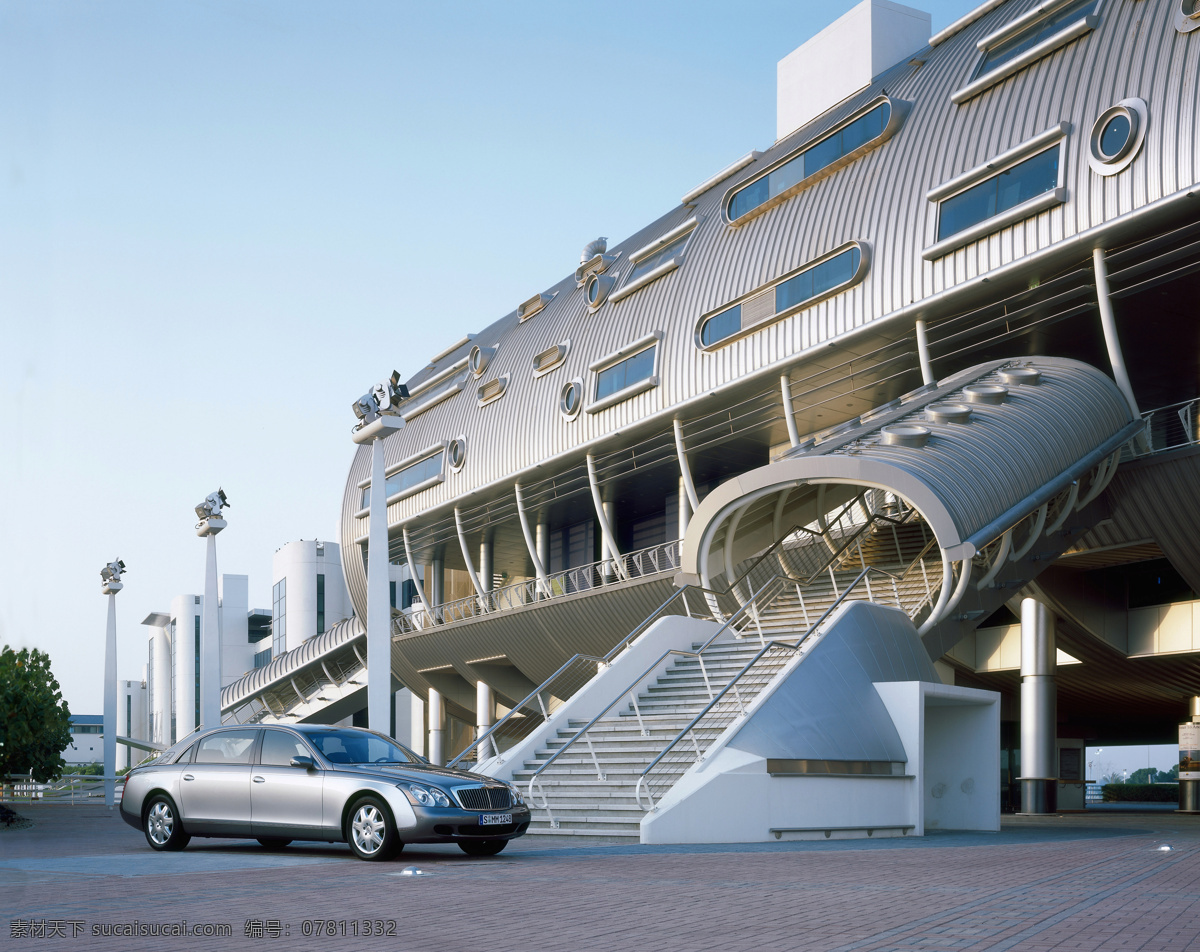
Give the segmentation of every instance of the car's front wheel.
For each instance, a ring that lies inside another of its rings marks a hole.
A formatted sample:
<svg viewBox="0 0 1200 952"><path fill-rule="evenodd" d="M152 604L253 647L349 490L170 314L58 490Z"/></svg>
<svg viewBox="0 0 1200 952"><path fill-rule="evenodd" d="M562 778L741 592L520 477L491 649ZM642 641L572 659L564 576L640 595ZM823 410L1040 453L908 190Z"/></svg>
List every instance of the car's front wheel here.
<svg viewBox="0 0 1200 952"><path fill-rule="evenodd" d="M353 852L361 859L371 861L388 859L400 851L403 847L388 809L380 799L372 796L362 796L352 805L347 823L347 840Z"/></svg>
<svg viewBox="0 0 1200 952"><path fill-rule="evenodd" d="M498 854L504 850L508 844L508 840L468 840L458 842L459 847L465 853L472 856L492 856Z"/></svg>
<svg viewBox="0 0 1200 952"><path fill-rule="evenodd" d="M184 849L190 840L190 835L185 832L174 803L167 795L157 795L151 799L144 813L143 820L143 828L147 841L152 848L159 851L176 851Z"/></svg>

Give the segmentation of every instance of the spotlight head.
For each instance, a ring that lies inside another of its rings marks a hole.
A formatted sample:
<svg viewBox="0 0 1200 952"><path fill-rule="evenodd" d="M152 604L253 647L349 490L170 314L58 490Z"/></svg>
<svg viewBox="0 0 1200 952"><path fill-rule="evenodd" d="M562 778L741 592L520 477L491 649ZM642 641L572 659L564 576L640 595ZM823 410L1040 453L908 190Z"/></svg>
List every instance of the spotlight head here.
<svg viewBox="0 0 1200 952"><path fill-rule="evenodd" d="M230 504L225 493L220 489L210 494L199 504L194 508L199 519L203 521L212 518L221 518L222 509Z"/></svg>
<svg viewBox="0 0 1200 952"><path fill-rule="evenodd" d="M376 407L373 394L368 393L357 399L352 405L353 410L358 420L363 424L372 422L376 416Z"/></svg>
<svg viewBox="0 0 1200 952"><path fill-rule="evenodd" d="M407 387L400 383L400 374L394 370L390 376L376 385L372 390L372 396L380 411L385 411L397 407L408 395Z"/></svg>
<svg viewBox="0 0 1200 952"><path fill-rule="evenodd" d="M121 577L125 570L125 565L123 561L118 559L106 564L101 570L101 577L103 582L119 582Z"/></svg>

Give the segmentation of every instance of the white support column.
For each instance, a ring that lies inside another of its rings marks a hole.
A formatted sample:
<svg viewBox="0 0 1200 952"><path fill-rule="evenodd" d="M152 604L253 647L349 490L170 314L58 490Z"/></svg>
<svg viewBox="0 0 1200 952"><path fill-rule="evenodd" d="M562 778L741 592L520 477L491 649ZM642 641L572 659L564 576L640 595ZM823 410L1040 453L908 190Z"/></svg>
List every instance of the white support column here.
<svg viewBox="0 0 1200 952"><path fill-rule="evenodd" d="M473 561L470 555L462 525L460 509L456 506L454 512L457 535L467 572L477 595L481 597L481 607L486 612L486 602L482 600L485 593L479 577L476 573Z"/></svg>
<svg viewBox="0 0 1200 952"><path fill-rule="evenodd" d="M389 734L391 707L391 629L388 528L387 517L384 439L382 435L371 441L371 491L369 515L367 621L368 727Z"/></svg>
<svg viewBox="0 0 1200 952"><path fill-rule="evenodd" d="M599 523L603 539L602 550L607 553L605 557L613 559L616 572L620 575L624 575L623 566L620 559L620 552L615 539L609 517L609 513L612 508L611 503L606 505L602 500L597 477L593 455L589 453L586 458L590 488L597 519Z"/></svg>
<svg viewBox="0 0 1200 952"><path fill-rule="evenodd" d="M1021 813L1040 814L1054 813L1057 807L1056 720L1056 657L1055 618L1047 606L1033 598L1023 598L1021 604L1021 719L1020 724L1021 750Z"/></svg>
<svg viewBox="0 0 1200 952"><path fill-rule="evenodd" d="M492 592L495 571L494 566L494 556L493 541L485 530L480 546L480 558L479 574L480 582L483 592Z"/></svg>
<svg viewBox="0 0 1200 952"><path fill-rule="evenodd" d="M414 691L410 696L411 709L410 732L409 744L415 752L424 756L427 749L426 722L426 703Z"/></svg>
<svg viewBox="0 0 1200 952"><path fill-rule="evenodd" d="M481 680L476 683L476 739L482 736L492 725L494 721L495 709L494 693L492 687ZM484 760L488 755L488 750L480 749L475 754L477 760Z"/></svg>
<svg viewBox="0 0 1200 952"><path fill-rule="evenodd" d="M794 448L800 441L795 416L792 398L790 375L785 373L780 377L782 405L790 443Z"/></svg>
<svg viewBox="0 0 1200 952"><path fill-rule="evenodd" d="M915 323L915 327L919 361L923 385L927 385L936 382L932 370L925 320L919 319Z"/></svg>
<svg viewBox="0 0 1200 952"><path fill-rule="evenodd" d="M692 509L684 477L681 475L679 479L678 496L678 537L681 542L686 533L692 514Z"/></svg>
<svg viewBox="0 0 1200 952"><path fill-rule="evenodd" d="M686 493L687 499L693 512L699 507L699 502L688 460L682 432L682 424L677 418L673 423L673 427L678 460L680 465L681 477ZM589 475L592 475L592 466L589 461Z"/></svg>
<svg viewBox="0 0 1200 952"><path fill-rule="evenodd" d="M429 624L433 624L433 616L428 598L426 596L425 589L417 570L417 564L413 557L409 535L407 527L403 527L402 531L405 553L410 575L424 614Z"/></svg>
<svg viewBox="0 0 1200 952"><path fill-rule="evenodd" d="M1140 416L1135 396L1127 372L1116 326L1110 297L1105 252L1103 248L1095 248L1093 252L1094 270L1098 305L1105 342L1115 382L1126 398L1134 417Z"/></svg>
<svg viewBox="0 0 1200 952"><path fill-rule="evenodd" d="M428 590L434 607L442 605L445 601L445 567L444 556L438 554L432 560L430 566L431 579L428 580Z"/></svg>
<svg viewBox="0 0 1200 952"><path fill-rule="evenodd" d="M428 758L431 763L440 766L445 764L445 729L446 723L444 703L442 695L437 691L431 688L429 692L428 707Z"/></svg>
<svg viewBox="0 0 1200 952"><path fill-rule="evenodd" d="M200 726L209 730L220 725L220 642L219 605L217 579L216 535L219 530L214 528L207 534L206 575L202 611L200 653Z"/></svg>
<svg viewBox="0 0 1200 952"><path fill-rule="evenodd" d="M541 513L536 524L536 532L535 543L539 560L548 573L550 565L550 533L546 515Z"/></svg>
<svg viewBox="0 0 1200 952"><path fill-rule="evenodd" d="M540 558L539 552L530 529L528 517L520 484L516 483L514 487L520 525L530 558L533 564L538 581L538 585L544 594L549 595L550 587L545 567Z"/></svg>
<svg viewBox="0 0 1200 952"><path fill-rule="evenodd" d="M118 584L113 589L110 582L106 587L108 600L104 677L104 723L103 728L104 776L105 805L111 809L115 804L115 783L114 779L116 767L117 705L117 669L116 618L115 595L122 585Z"/></svg>

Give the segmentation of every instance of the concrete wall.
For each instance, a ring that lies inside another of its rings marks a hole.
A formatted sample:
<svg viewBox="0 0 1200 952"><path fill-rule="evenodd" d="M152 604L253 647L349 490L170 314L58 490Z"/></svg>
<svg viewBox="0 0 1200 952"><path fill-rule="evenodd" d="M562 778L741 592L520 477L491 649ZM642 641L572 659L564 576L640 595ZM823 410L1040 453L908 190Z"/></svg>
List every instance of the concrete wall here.
<svg viewBox="0 0 1200 952"><path fill-rule="evenodd" d="M317 614L317 576L323 574L325 599L323 632L349 616L351 611L345 585L339 544L312 540L300 540L288 543L275 552L272 563L272 592L279 581L286 578L287 651L293 650L318 633Z"/></svg>
<svg viewBox="0 0 1200 952"><path fill-rule="evenodd" d="M253 657L258 646L250 643L248 637L248 575L221 575L219 593L220 602L221 666L221 681L222 687L233 682L253 668Z"/></svg>

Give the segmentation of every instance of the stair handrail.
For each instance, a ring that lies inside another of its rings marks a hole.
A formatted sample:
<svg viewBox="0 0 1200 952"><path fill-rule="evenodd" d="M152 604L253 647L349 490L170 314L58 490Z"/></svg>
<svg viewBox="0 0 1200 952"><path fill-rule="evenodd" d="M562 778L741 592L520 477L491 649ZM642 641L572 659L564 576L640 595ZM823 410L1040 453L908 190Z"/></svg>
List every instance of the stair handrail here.
<svg viewBox="0 0 1200 952"><path fill-rule="evenodd" d="M825 533L795 524L766 549L723 590L716 590L697 585L689 585L679 588L610 650L600 661L606 665L652 624L665 614L669 606L678 599L683 599L686 613L691 617L691 611L686 600L688 592L721 597L727 596L763 562L796 533L804 532L816 537L824 537ZM877 522L900 526L907 525L918 512L914 509L898 519L877 511L854 532L843 537L842 545L834 549L820 567L805 578L795 578L779 573L767 580L763 587L779 579L806 586L832 566L843 553ZM589 656L576 654L487 730L478 736L446 765L454 767L485 741L493 738L506 723L525 708L549 687L550 683L579 660L596 660ZM753 594L698 651L702 652L755 602ZM848 501L830 522L835 523L866 495L864 491ZM930 540L909 568L922 559L935 540ZM493 750L499 755L498 745L492 740ZM908 576L906 571L899 581Z"/></svg>
<svg viewBox="0 0 1200 952"><path fill-rule="evenodd" d="M721 700L754 665L773 648L782 648L797 652L827 619L870 574L877 574L896 580L900 577L873 566L866 566L799 639L794 642L774 639L765 643L750 661L740 670L732 676L726 684L709 702L663 749L643 770L635 787L635 796L638 806L642 807L641 795L642 783L667 753L677 745ZM653 801L647 785L646 791L653 810Z"/></svg>

